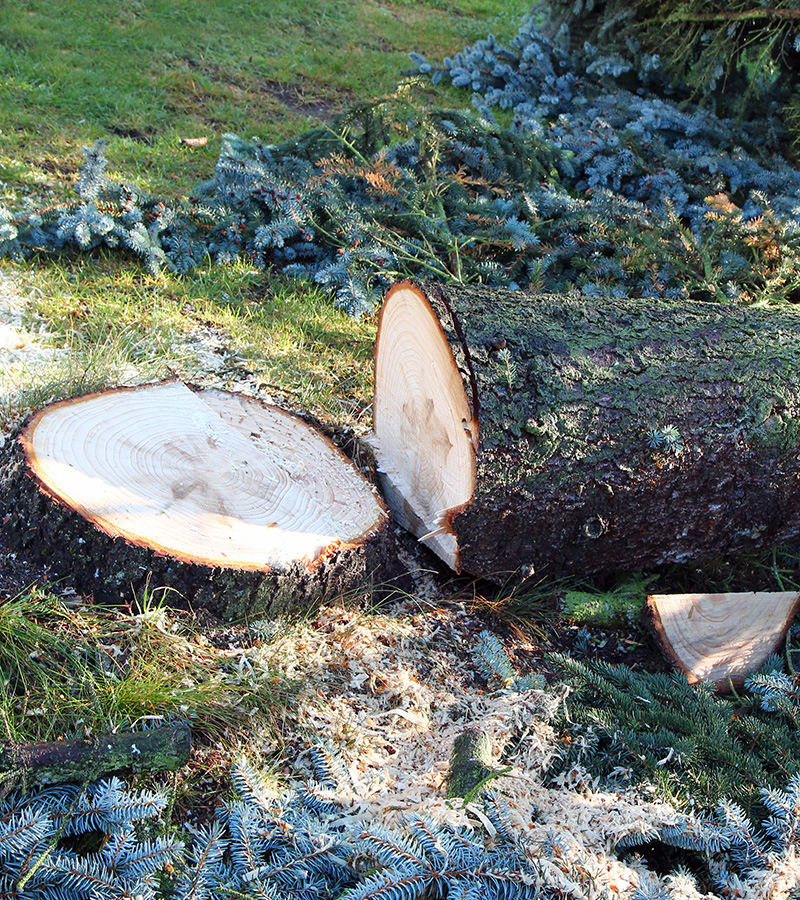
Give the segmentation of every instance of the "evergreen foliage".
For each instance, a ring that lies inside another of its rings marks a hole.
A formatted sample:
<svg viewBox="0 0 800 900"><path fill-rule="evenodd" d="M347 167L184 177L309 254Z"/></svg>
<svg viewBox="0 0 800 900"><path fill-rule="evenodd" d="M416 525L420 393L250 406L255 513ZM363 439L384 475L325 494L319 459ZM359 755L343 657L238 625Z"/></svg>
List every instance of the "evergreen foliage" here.
<svg viewBox="0 0 800 900"><path fill-rule="evenodd" d="M672 825L642 829L615 842L616 853L623 856L646 845L657 854L658 846L691 853L685 860L691 864L661 879L639 859L640 881L630 900L662 900L718 889L722 897L744 896L746 882L777 883L800 890L800 875L796 863L800 849L800 755L786 757L796 739L798 690L793 680L780 671L781 659L775 656L745 684L754 696L725 700L708 685L690 686L682 676L638 673L627 667L598 662L584 663L554 653L549 659L577 689L562 715L562 748L548 774L557 779L565 767L591 773L613 783L653 784L689 807ZM483 632L474 651L478 668L489 668L508 680L513 673L511 661L496 637ZM747 713L760 706L764 712L781 714L789 723ZM758 738L776 727L781 737L758 744ZM747 807L729 797L741 779L745 780L737 794ZM769 780L786 788L758 786Z"/></svg>
<svg viewBox="0 0 800 900"><path fill-rule="evenodd" d="M751 812L763 791L778 789L800 771L800 751L794 707L787 716L780 707L796 692L796 686L775 672L775 660L760 674L749 679L741 696L722 697L708 684L689 685L684 675L638 672L626 666L594 660L579 660L556 654L550 660L574 690L562 725L565 741L553 772L578 764L601 778L633 777L650 781L666 796L711 811L725 798Z"/></svg>
<svg viewBox="0 0 800 900"><path fill-rule="evenodd" d="M155 273L165 263L166 257L160 245L161 215L164 205L143 196L129 185L112 183L105 174L107 163L103 150L104 142L98 141L93 148L84 148L85 164L75 187L80 199L76 203L36 210L26 209L14 215L0 206L0 255L24 258L37 251L51 252L71 248L87 251L101 246L126 249L140 256L148 270Z"/></svg>
<svg viewBox="0 0 800 900"><path fill-rule="evenodd" d="M135 251L153 273L163 264L183 274L209 257L220 264L243 258L260 267L274 266L329 288L340 305L356 315L372 310L383 289L397 277L420 273L440 279L504 284L517 265L516 256L539 242L513 197L531 185L553 176L557 154L546 141L531 140L484 121L470 111L444 110L410 102L405 90L391 97L355 106L331 127L314 130L291 142L266 148L226 134L214 178L196 189L189 201L173 208L106 178L102 141L90 150L78 186L81 202L47 211L0 212L0 254L23 258L36 251L117 247Z"/></svg>
<svg viewBox="0 0 800 900"><path fill-rule="evenodd" d="M629 74L641 69L642 60L649 59L648 76L657 71L678 92L689 92L710 107L741 118L763 115L765 110L779 119L783 108L788 106L796 141L798 134L796 113L800 78L800 11L795 0L777 0L768 4L741 0L569 0L546 0L537 10L548 18L552 29L566 24Z"/></svg>
<svg viewBox="0 0 800 900"><path fill-rule="evenodd" d="M593 896L592 874L574 862L556 838L533 843L521 836L511 823L503 796L493 792L483 798L483 817L491 830L455 828L413 816L403 827L353 824L337 796L343 787L330 788L330 807L323 811L305 802L302 793L270 799L260 774L243 761L232 775L241 797L226 806L213 826L197 830L186 869L173 894L175 900L221 896L274 898L298 897L310 900L427 900L434 897L485 898L489 900L562 900L567 896ZM792 778L785 790L762 791L763 818L755 822L737 804L723 800L715 816L700 818L692 815L679 817L678 824L628 838L616 845L620 854L656 838L666 845L703 853L723 896L735 896L736 880L791 858L796 851L800 818L800 778ZM662 898L681 896L666 889L664 880L644 869L640 900L646 900L649 885Z"/></svg>
<svg viewBox="0 0 800 900"><path fill-rule="evenodd" d="M758 119L745 126L719 118L706 109L674 102L649 77L657 60L645 56L637 61L637 92L627 89L634 63L618 64L593 46L573 40L566 25L554 33L530 18L507 47L488 37L431 71L431 78L444 78L474 91L476 104L488 115L492 106L513 111L511 127L518 132L545 135L564 155L560 185L544 187L532 197L544 219L555 218L548 235L538 232L548 250L546 278L533 282L546 289L556 289L553 276L562 273L557 287L577 286L590 295L609 293L669 298L684 295L717 300L750 298L767 290L771 296L790 297L797 285L796 260L798 173L774 152L776 120Z"/></svg>
<svg viewBox="0 0 800 900"><path fill-rule="evenodd" d="M479 634L478 641L473 650L473 660L479 673L485 677L490 687L507 689L515 691L536 690L542 690L547 686L544 677L540 675L532 675L520 676L515 673L510 659L499 638L492 632L485 630Z"/></svg>
<svg viewBox="0 0 800 900"><path fill-rule="evenodd" d="M237 797L220 807L213 821L188 827L188 846L162 836L145 836L167 804L166 796L146 791L128 791L117 778L86 787L68 786L6 797L0 808L0 892L8 897L57 899L163 898L173 900L210 900L215 897L296 898L303 900L424 900L436 897L485 898L489 900L558 900L592 890L592 873L573 860L556 838L533 843L513 826L502 793L486 793L480 818L486 828L458 828L415 817L395 827L359 822L350 809L351 786L342 762L332 748L321 745L311 753L317 779L290 793L277 793L261 773L245 760L231 774ZM753 812L734 801L722 798L713 814L678 816L676 824L630 836L616 845L622 855L654 841L701 856L722 896L733 896L741 879L790 866L796 854L800 824L800 773L775 788L761 789ZM639 898L680 896L665 880L640 865ZM503 671L511 662L499 663L500 647L490 647L484 635L483 649ZM636 697L640 705L650 704L659 692L649 683L649 694ZM584 734L572 738L588 750Z"/></svg>
<svg viewBox="0 0 800 900"><path fill-rule="evenodd" d="M288 896L302 900L368 900L410 900L432 897L485 897L494 900L529 900L542 895L537 886L542 874L532 847L520 841L506 817L503 803L496 798L487 801L486 818L496 826L496 839L488 849L479 832L453 828L414 817L402 829L353 823L339 797L345 785L328 786L326 803L320 804L305 790L277 798L270 795L262 778L246 761L238 765L232 778L241 798L226 805L217 822L196 832L185 870L176 887L176 899L228 896L275 898ZM333 773L328 750L314 758L323 760L322 780L328 782Z"/></svg>
<svg viewBox="0 0 800 900"><path fill-rule="evenodd" d="M136 253L152 272L164 265L184 273L208 258L221 263L239 259L310 279L332 291L337 303L356 315L371 311L387 282L413 276L551 291L579 291L588 296L690 297L726 301L797 299L800 282L800 173L775 153L777 119L762 119L741 125L693 105L679 105L654 74L658 62L652 54L640 53L633 61L572 39L566 25L557 31L540 27L530 17L507 47L488 37L436 67L416 55L416 79L389 97L356 105L333 122L280 145L264 146L226 135L214 176L181 204L167 204L108 178L101 144L88 151L75 203L44 210L0 211L0 254L23 257L35 252L113 247ZM476 111L438 108L423 92L419 79L444 79L471 92ZM670 450L668 435L653 435Z"/></svg>
<svg viewBox="0 0 800 900"><path fill-rule="evenodd" d="M165 796L145 791L128 791L117 778L84 788L69 785L26 795L14 793L0 805L0 892L2 896L43 900L170 897L179 900L199 900L223 896L305 900L432 897L481 896L495 900L530 900L541 895L536 886L542 874L532 847L518 839L498 797L487 798L485 817L495 828L494 845L487 849L480 833L415 819L401 829L354 824L340 798L344 784L328 785L326 803L319 804L308 789L278 797L257 770L243 760L231 775L239 798L225 805L212 823L190 827L189 847L164 837L142 838L133 826L156 819L168 802ZM331 763L331 752L324 750L314 758L322 762L321 778L327 782L341 763ZM173 882L158 877L166 867L180 872ZM76 851L76 837L86 844Z"/></svg>
<svg viewBox="0 0 800 900"><path fill-rule="evenodd" d="M616 849L620 852L656 841L678 850L689 851L702 859L704 866L703 876L725 897L734 897L740 894L744 880L759 871L764 878L771 872L787 871L787 882L797 887L797 877L793 870L800 840L800 774L796 774L789 779L785 790L762 790L759 796L761 815L755 819L751 818L738 803L722 800L713 815L706 817L686 817L677 824L641 834L629 836L618 843Z"/></svg>
<svg viewBox="0 0 800 900"><path fill-rule="evenodd" d="M129 791L119 779L113 778L84 788L72 785L55 787L33 794L13 792L0 803L0 896L49 900L140 897L144 900L156 896L160 873L177 858L183 846L179 842L163 836L143 837L139 834L140 823L155 821L168 803L166 797L150 791Z"/></svg>

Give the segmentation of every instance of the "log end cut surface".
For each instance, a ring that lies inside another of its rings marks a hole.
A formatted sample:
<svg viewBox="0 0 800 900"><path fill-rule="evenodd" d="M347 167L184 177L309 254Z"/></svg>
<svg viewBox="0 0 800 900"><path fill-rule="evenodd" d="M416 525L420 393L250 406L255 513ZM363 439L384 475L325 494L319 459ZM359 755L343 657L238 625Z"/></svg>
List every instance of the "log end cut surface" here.
<svg viewBox="0 0 800 900"><path fill-rule="evenodd" d="M800 603L799 592L744 593L652 595L648 597L646 611L651 626L668 657L686 674L690 682L707 681L723 692L742 685L747 675L761 667L782 642Z"/></svg>
<svg viewBox="0 0 800 900"><path fill-rule="evenodd" d="M385 496L398 521L458 572L458 543L450 525L451 516L471 501L475 490L477 429L461 376L441 326L423 292L411 283L401 283L390 289L382 309L376 351L374 414L376 451Z"/></svg>
<svg viewBox="0 0 800 900"><path fill-rule="evenodd" d="M283 570L299 560L309 565L338 547L359 543L382 526L387 515L369 485L329 441L296 416L253 399L217 391L196 391L177 381L103 392L57 403L36 413L20 436L29 469L45 492L95 525L106 534L181 561L215 567L262 571Z"/></svg>

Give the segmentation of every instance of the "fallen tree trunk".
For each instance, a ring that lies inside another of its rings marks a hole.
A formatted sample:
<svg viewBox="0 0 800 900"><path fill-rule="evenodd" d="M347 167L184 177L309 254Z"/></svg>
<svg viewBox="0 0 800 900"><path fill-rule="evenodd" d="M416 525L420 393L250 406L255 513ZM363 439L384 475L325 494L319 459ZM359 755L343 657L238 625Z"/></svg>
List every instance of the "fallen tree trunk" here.
<svg viewBox="0 0 800 900"><path fill-rule="evenodd" d="M0 782L46 785L71 782L88 783L108 774L122 771L137 772L175 771L188 763L191 746L191 734L188 726L176 726L119 734L107 734L88 740L83 740L29 744L14 743L0 746Z"/></svg>
<svg viewBox="0 0 800 900"><path fill-rule="evenodd" d="M800 310L793 307L759 308L700 303L667 304L648 301L545 297L492 289L403 283L389 290L381 314L377 344L374 410L375 444L385 496L399 521L456 570L501 581L513 573L585 576L684 561L796 538L800 533Z"/></svg>
<svg viewBox="0 0 800 900"><path fill-rule="evenodd" d="M173 587L175 600L202 607L228 619L303 610L340 591L368 586L374 572L386 573L386 509L356 468L324 437L298 417L254 399L218 391L191 389L178 380L87 395L48 406L33 415L14 439L8 440L0 457L0 521L5 539L60 577L69 576L76 589L104 601L125 601L149 588Z"/></svg>

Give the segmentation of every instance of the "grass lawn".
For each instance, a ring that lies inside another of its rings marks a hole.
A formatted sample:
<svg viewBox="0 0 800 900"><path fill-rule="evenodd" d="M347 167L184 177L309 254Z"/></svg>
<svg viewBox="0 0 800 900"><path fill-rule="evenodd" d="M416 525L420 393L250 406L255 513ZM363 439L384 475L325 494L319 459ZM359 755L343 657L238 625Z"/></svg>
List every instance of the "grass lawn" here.
<svg viewBox="0 0 800 900"><path fill-rule="evenodd" d="M228 0L157 0L124 4L67 2L55 5L33 0L0 9L0 202L17 209L25 199L42 206L68 198L83 160L80 147L105 139L111 174L164 199L180 198L213 173L222 134L232 132L268 143L295 136L346 107L350 101L378 96L399 84L411 50L439 59L490 32L507 37L515 32L528 4L464 0L456 2L311 2L300 5L283 0L245 4ZM8 376L0 406L0 423L7 428L22 413L48 399L106 385L175 375L216 386L245 385L256 393L274 392L317 414L356 426L368 423L373 322L356 322L330 308L328 297L290 282L276 282L245 266L208 267L185 278L146 275L135 262L102 257L39 261L23 266L3 265L35 300L27 305L28 315L50 331L49 341L70 351L35 375ZM185 138L206 140L200 147L182 143Z"/></svg>
<svg viewBox="0 0 800 900"><path fill-rule="evenodd" d="M81 164L80 146L103 136L116 167L157 194L179 196L212 172L222 133L232 132L268 143L296 135L357 99L367 99L393 89L409 64L408 53L415 50L438 60L490 32L509 37L530 5L521 0L505 3L489 0L398 2L319 0L299 4L285 0L245 3L228 0L152 0L121 5L107 0L92 4L67 0L56 5L34 0L5 6L0 12L0 134L0 172L7 191L26 192L64 181ZM208 138L202 150L185 148L181 138Z"/></svg>

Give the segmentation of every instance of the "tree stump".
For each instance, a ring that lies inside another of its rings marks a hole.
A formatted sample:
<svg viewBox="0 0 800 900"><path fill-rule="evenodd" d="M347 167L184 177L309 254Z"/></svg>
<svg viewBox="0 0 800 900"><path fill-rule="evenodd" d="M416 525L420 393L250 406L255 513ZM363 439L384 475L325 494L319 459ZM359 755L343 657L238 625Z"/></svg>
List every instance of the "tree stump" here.
<svg viewBox="0 0 800 900"><path fill-rule="evenodd" d="M155 384L105 391L55 403L34 414L0 454L0 521L7 541L97 599L118 602L150 588L171 587L188 605L205 607L227 619L303 610L338 591L368 585L373 573L384 564L387 511L371 486L333 444L299 417L254 399L214 390L193 389L176 380Z"/></svg>
<svg viewBox="0 0 800 900"><path fill-rule="evenodd" d="M402 283L389 290L381 312L377 342L374 411L375 448L385 496L397 519L455 570L501 581L513 573L587 576L684 561L796 539L800 533L800 310L795 307L751 307L693 302L669 304L648 300L593 300L470 287Z"/></svg>

